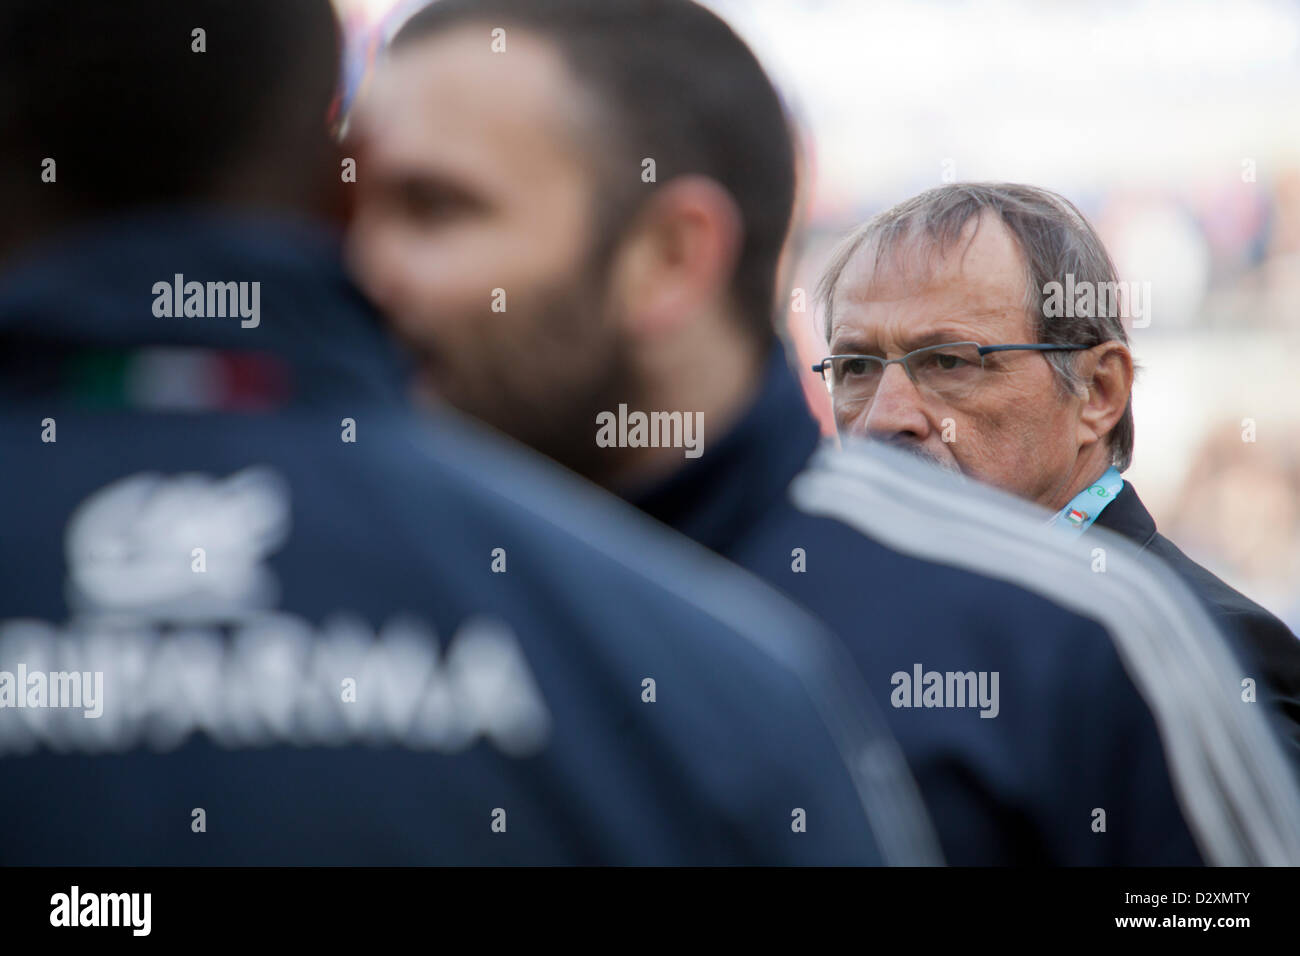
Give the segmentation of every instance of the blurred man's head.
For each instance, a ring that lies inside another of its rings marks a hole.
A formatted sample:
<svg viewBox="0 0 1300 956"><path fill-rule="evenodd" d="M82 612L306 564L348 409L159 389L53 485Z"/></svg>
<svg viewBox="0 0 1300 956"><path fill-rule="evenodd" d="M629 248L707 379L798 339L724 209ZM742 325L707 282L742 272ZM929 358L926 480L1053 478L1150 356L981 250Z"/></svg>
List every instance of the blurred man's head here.
<svg viewBox="0 0 1300 956"><path fill-rule="evenodd" d="M337 26L330 0L7 0L0 8L0 193L6 213L0 223L0 251L72 223L137 207L183 202L284 209L321 215L335 214L341 182L327 117L335 94L340 55Z"/></svg>
<svg viewBox="0 0 1300 956"><path fill-rule="evenodd" d="M402 27L356 116L359 202L353 253L364 285L423 358L430 388L461 408L600 481L644 470L621 450L596 447L596 414L625 402L634 407L724 414L743 403L737 387L758 366L771 340L777 267L794 202L794 149L778 97L749 50L717 16L686 0L440 0Z"/></svg>
<svg viewBox="0 0 1300 956"><path fill-rule="evenodd" d="M931 190L875 217L847 239L833 258L818 290L831 355L897 358L918 349L955 343L1064 346L1060 351L1009 350L981 353L971 345L933 349L888 366L862 359L833 359L825 369L838 430L890 443L1054 509L1061 507L1113 464L1124 470L1130 461L1134 434L1130 398L1133 370L1120 310L1111 295L1117 288L1114 266L1095 232L1072 204L1045 190L1011 184L959 184ZM1054 309L1052 282L1108 296L1091 308Z"/></svg>

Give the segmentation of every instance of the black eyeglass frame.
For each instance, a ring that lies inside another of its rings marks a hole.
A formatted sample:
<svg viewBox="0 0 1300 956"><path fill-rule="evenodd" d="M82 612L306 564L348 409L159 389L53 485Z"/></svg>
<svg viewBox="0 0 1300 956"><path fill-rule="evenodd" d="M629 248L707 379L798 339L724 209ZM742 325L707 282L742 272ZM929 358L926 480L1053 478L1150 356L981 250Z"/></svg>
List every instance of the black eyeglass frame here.
<svg viewBox="0 0 1300 956"><path fill-rule="evenodd" d="M910 380L916 381L911 369L906 360L910 357L919 353L959 345L975 345L981 358L990 353L1010 351L1035 351L1039 352L1060 351L1077 351L1086 350L1096 347L1085 345L1024 344L1006 344L982 346L972 341L943 343L915 349L898 358L886 359L876 356L856 354L837 354L826 357L822 361L811 366L812 370L818 373L826 380L825 372L829 363L836 359L865 359L880 363L882 376L890 364L902 364Z"/></svg>

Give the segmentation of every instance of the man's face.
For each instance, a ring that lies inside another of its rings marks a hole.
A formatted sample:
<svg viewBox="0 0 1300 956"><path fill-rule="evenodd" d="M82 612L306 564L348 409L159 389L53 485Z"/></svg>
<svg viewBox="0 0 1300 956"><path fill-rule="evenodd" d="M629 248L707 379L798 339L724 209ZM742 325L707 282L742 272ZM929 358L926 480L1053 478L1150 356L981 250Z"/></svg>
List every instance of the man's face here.
<svg viewBox="0 0 1300 956"><path fill-rule="evenodd" d="M470 26L420 41L398 51L377 77L356 118L358 210L349 250L362 285L421 359L425 386L459 408L576 468L593 447L595 412L609 405L608 393L623 373L620 343L604 317L604 284L594 273L591 251L593 229L592 172L571 117L585 109L580 92L555 50L521 31L512 31L508 53L492 53L487 29Z"/></svg>
<svg viewBox="0 0 1300 956"><path fill-rule="evenodd" d="M946 399L912 383L901 364L888 366L871 401L833 401L839 431L893 443L944 466L1053 508L1067 489L1078 454L1077 425L1080 400L1063 395L1044 356L1028 351L988 354L976 388L959 399ZM945 255L923 266L906 246L874 270L874 248L861 248L846 267L836 287L830 325L830 354L856 353L894 358L914 349L947 342L972 341L981 345L1033 343L1035 339L1025 307L1026 267L1014 238L999 219L988 217L968 223L964 235Z"/></svg>

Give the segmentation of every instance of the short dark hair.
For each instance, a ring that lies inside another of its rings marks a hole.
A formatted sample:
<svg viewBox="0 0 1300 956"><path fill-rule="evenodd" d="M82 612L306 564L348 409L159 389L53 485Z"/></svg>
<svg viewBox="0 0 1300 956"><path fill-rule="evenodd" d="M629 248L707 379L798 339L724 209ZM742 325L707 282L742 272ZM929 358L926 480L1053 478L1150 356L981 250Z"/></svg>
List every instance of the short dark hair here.
<svg viewBox="0 0 1300 956"><path fill-rule="evenodd" d="M716 14L689 0L438 0L410 17L392 40L392 49L471 23L524 29L553 44L575 77L601 109L604 145L612 147L615 161L601 166L600 200L606 231L618 235L653 188L683 174L699 174L714 180L729 192L740 210L745 234L732 283L733 296L747 328L764 337L774 335L776 276L794 205L795 158L792 134L779 96L749 47ZM656 184L641 182L642 159L655 159Z"/></svg>
<svg viewBox="0 0 1300 956"><path fill-rule="evenodd" d="M4 145L0 174L5 193L38 216L61 211L71 219L146 204L207 199L233 164L265 166L264 177L291 183L303 158L318 159L330 141L326 115L336 94L340 61L338 26L330 0L6 0L0 7L0 138ZM41 183L43 158L56 160L56 184ZM192 51L192 30L205 30L205 51Z"/></svg>

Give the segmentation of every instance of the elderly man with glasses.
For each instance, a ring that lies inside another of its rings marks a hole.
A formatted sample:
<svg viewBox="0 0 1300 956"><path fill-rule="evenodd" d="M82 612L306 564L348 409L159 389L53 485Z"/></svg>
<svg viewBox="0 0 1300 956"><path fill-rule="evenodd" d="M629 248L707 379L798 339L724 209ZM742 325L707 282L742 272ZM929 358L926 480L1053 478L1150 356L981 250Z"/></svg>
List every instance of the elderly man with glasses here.
<svg viewBox="0 0 1300 956"><path fill-rule="evenodd" d="M1225 629L1242 637L1248 677L1263 676L1262 684L1278 696L1293 739L1300 739L1300 644L1281 621L1194 562L1162 535L1123 472L1132 460L1134 433L1131 393L1134 370L1124 323L1125 301L1107 293L1120 287L1110 257L1093 229L1070 202L1046 190L1016 184L956 184L927 191L873 218L849 236L834 255L818 289L831 355L812 367L827 383L838 431L885 442L1043 505L1062 534L1085 535L1093 525L1109 528L1171 564ZM1090 290L1092 307L1062 311L1051 307L1053 283Z"/></svg>

